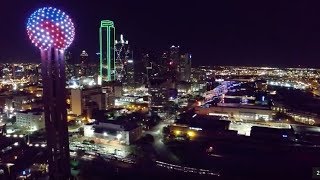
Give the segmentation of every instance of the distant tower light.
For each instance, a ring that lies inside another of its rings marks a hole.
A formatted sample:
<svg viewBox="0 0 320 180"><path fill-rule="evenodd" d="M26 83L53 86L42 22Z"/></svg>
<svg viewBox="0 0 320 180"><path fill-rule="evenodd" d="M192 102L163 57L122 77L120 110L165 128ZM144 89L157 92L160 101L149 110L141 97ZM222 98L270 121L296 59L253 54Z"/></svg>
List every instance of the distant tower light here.
<svg viewBox="0 0 320 180"><path fill-rule="evenodd" d="M80 56L88 56L87 52L84 50L83 50Z"/></svg>
<svg viewBox="0 0 320 180"><path fill-rule="evenodd" d="M123 34L121 34L120 37L120 41L123 45L124 41Z"/></svg>

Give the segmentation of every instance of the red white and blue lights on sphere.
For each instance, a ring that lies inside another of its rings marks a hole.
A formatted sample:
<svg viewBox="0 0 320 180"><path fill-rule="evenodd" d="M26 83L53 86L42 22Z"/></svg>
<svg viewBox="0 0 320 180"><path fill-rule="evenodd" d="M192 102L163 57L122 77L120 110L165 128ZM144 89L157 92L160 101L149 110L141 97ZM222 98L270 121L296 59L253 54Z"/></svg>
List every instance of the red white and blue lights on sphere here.
<svg viewBox="0 0 320 180"><path fill-rule="evenodd" d="M27 25L27 32L30 39L34 45L42 50L46 50L50 48L54 48L56 49L63 50L69 47L74 40L75 32L75 28L73 23L69 16L62 11L56 8L50 7L45 7L37 10L29 17Z"/></svg>

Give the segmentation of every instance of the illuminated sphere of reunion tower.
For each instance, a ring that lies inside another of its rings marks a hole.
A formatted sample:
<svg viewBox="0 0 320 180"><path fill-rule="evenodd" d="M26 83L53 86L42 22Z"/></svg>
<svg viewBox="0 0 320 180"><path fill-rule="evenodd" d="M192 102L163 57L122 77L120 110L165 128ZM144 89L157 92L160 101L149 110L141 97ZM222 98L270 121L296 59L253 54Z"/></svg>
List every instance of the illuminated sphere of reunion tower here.
<svg viewBox="0 0 320 180"><path fill-rule="evenodd" d="M69 147L67 126L66 97L66 85L65 70L64 51L70 46L74 39L75 33L74 25L69 16L59 9L51 7L46 7L36 10L29 18L27 24L27 32L30 39L34 45L40 49L41 53L41 67L43 90L43 96L45 120L46 130L49 171L50 179L69 179L70 175Z"/></svg>
<svg viewBox="0 0 320 180"><path fill-rule="evenodd" d="M60 10L55 8L49 7L45 7L39 9L32 14L29 19L27 25L27 30L29 37L34 44L42 50L46 50L50 48L54 48L56 49L63 50L69 47L72 42L73 42L75 34L75 30L74 25L69 16Z"/></svg>

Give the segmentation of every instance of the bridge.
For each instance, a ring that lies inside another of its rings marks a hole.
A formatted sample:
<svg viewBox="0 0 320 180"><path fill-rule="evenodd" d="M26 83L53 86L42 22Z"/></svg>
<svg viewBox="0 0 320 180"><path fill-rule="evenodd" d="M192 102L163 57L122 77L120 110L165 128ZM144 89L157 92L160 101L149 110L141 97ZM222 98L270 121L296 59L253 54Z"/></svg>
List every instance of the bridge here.
<svg viewBox="0 0 320 180"><path fill-rule="evenodd" d="M227 93L229 89L233 88L234 87L238 86L242 83L238 83L234 81L222 81L221 84L212 90L205 92L203 96L205 98L204 103L205 104L212 101L215 98L217 98Z"/></svg>

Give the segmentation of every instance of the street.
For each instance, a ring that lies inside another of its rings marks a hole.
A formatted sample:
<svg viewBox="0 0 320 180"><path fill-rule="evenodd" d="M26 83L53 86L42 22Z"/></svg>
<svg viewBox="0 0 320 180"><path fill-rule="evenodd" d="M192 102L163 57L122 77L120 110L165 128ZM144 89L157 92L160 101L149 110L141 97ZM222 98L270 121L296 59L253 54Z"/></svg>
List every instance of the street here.
<svg viewBox="0 0 320 180"><path fill-rule="evenodd" d="M178 158L170 151L162 141L162 128L166 126L172 124L173 120L173 116L167 118L162 121L157 125L150 130L149 131L145 131L144 134L149 134L153 136L154 137L154 141L153 146L155 150L157 153L158 159L162 160L166 162L170 162L175 164L179 164L180 162Z"/></svg>

